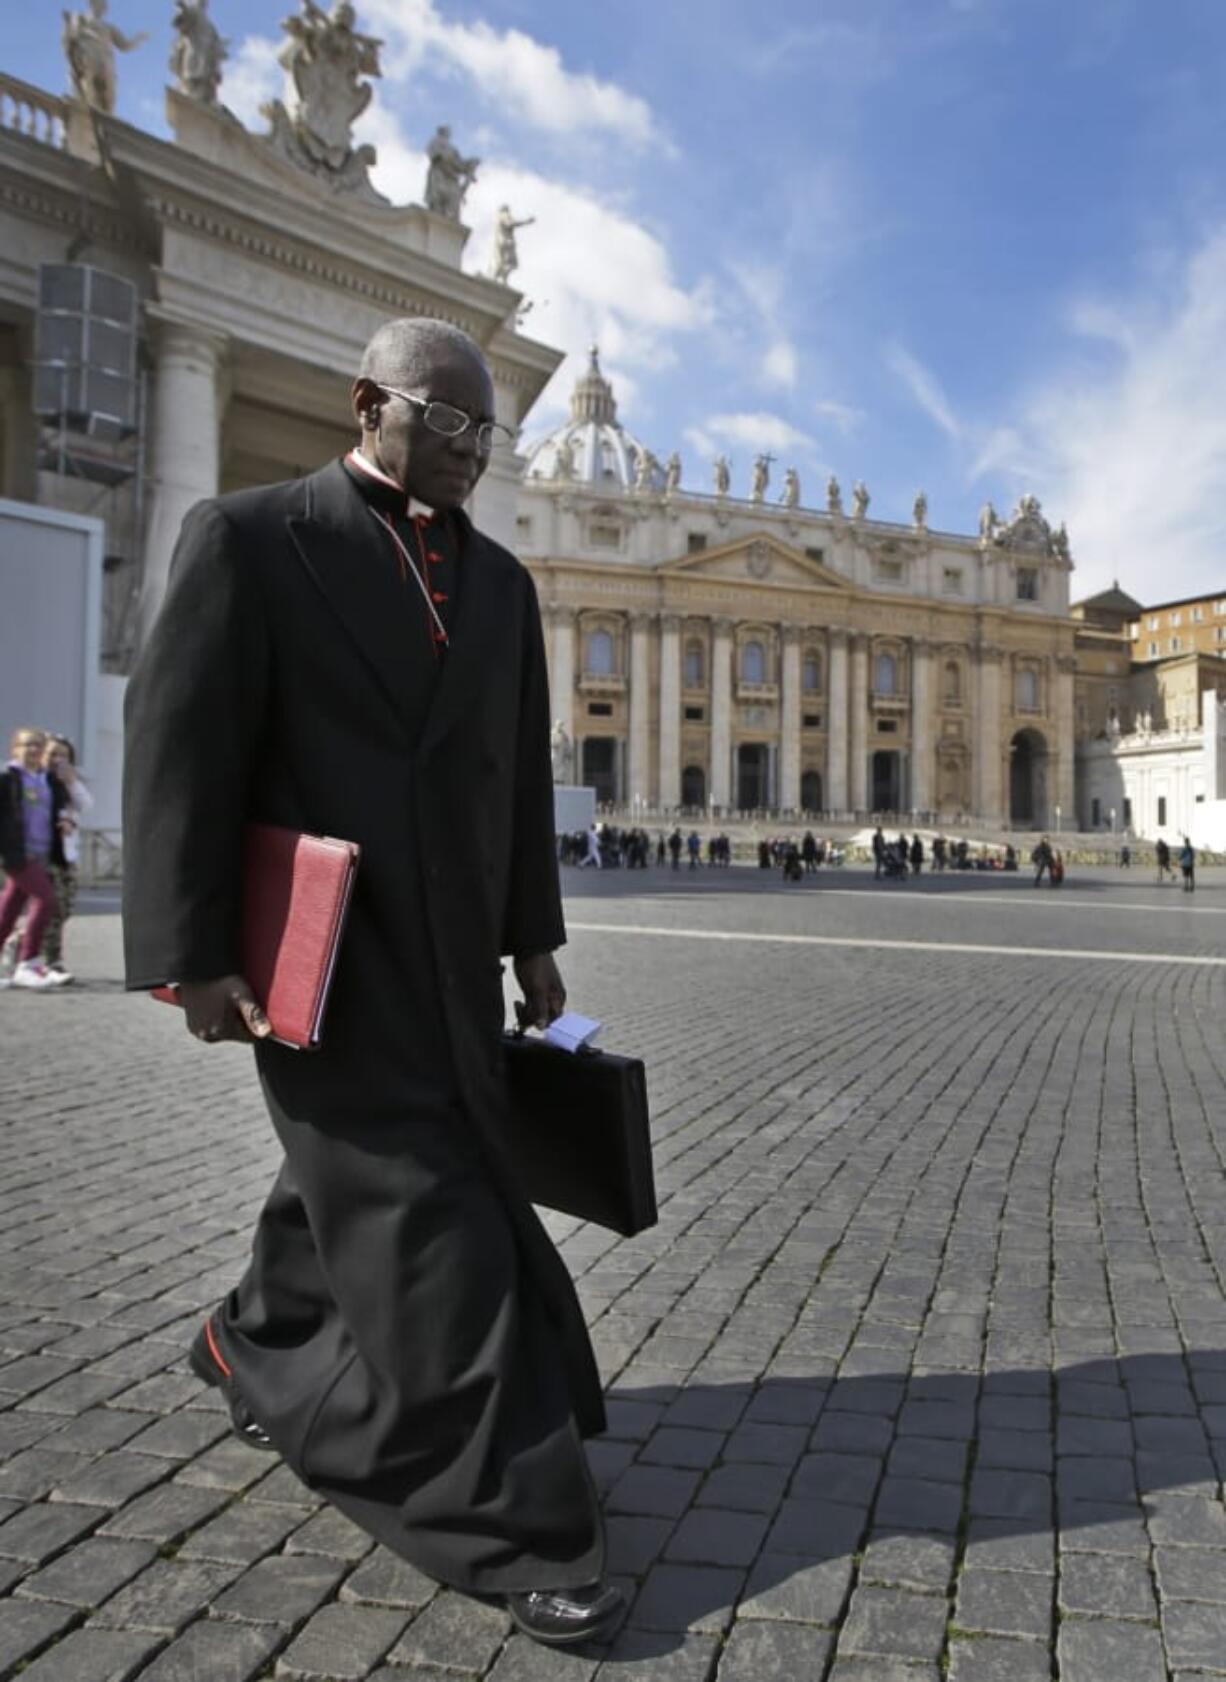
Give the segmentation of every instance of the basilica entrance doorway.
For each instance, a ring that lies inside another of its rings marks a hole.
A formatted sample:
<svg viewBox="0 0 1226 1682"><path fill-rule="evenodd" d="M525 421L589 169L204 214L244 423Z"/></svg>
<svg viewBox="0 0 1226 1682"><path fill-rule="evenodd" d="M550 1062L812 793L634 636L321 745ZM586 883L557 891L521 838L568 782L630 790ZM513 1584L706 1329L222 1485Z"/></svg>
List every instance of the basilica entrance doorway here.
<svg viewBox="0 0 1226 1682"><path fill-rule="evenodd" d="M876 750L872 757L872 776L871 807L874 812L897 812L902 810L901 754L896 750Z"/></svg>
<svg viewBox="0 0 1226 1682"><path fill-rule="evenodd" d="M615 738L589 737L584 740L582 748L582 784L595 790L597 802L601 804L611 804L617 801L617 742Z"/></svg>
<svg viewBox="0 0 1226 1682"><path fill-rule="evenodd" d="M815 770L808 770L803 773L801 780L801 807L806 812L819 812L823 811L822 782L821 773Z"/></svg>
<svg viewBox="0 0 1226 1682"><path fill-rule="evenodd" d="M689 765L684 768L682 775L681 800L682 806L687 809L702 809L706 803L706 782L704 770L701 766Z"/></svg>
<svg viewBox="0 0 1226 1682"><path fill-rule="evenodd" d="M1048 752L1045 738L1037 730L1026 728L1015 733L1010 746L1010 823L1014 828L1035 830L1046 828L1048 822L1046 793Z"/></svg>
<svg viewBox="0 0 1226 1682"><path fill-rule="evenodd" d="M741 743L737 749L737 806L741 811L763 810L769 803L769 756L767 744L762 743Z"/></svg>

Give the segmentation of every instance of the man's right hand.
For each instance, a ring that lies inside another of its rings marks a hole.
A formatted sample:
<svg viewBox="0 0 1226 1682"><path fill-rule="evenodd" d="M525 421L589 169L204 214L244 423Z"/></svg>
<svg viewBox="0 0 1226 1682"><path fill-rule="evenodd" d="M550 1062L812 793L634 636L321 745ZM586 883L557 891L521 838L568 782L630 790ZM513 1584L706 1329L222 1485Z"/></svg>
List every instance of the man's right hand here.
<svg viewBox="0 0 1226 1682"><path fill-rule="evenodd" d="M210 981L179 984L178 991L185 1013L188 1030L200 1040L211 1043L227 1040L249 1043L268 1038L272 1027L242 975L232 974Z"/></svg>

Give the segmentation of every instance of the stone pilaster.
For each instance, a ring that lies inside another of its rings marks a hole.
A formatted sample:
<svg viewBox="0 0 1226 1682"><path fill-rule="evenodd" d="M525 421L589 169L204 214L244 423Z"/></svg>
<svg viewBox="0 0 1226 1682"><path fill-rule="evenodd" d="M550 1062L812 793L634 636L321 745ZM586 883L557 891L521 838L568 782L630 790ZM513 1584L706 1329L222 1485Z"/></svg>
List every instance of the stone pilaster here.
<svg viewBox="0 0 1226 1682"><path fill-rule="evenodd" d="M652 618L648 613L636 613L630 617L630 665L628 773L626 794L631 804L647 802L649 794L649 743L648 726L650 705L649 646Z"/></svg>
<svg viewBox="0 0 1226 1682"><path fill-rule="evenodd" d="M1074 692L1076 661L1072 654L1058 656L1055 661L1054 690L1054 708L1056 764L1051 796L1053 807L1060 806L1062 826L1071 827L1075 821L1075 766L1074 753L1075 719Z"/></svg>
<svg viewBox="0 0 1226 1682"><path fill-rule="evenodd" d="M197 501L218 495L222 406L219 383L226 343L224 337L209 330L161 316L148 309L155 359L149 481L149 512L143 560L140 630L142 641L155 618L165 592L171 558L185 514Z"/></svg>
<svg viewBox="0 0 1226 1682"><path fill-rule="evenodd" d="M549 610L551 653L550 668L550 689L551 711L553 719L562 723L570 740L574 742L574 710L576 613L572 607L555 604Z"/></svg>
<svg viewBox="0 0 1226 1682"><path fill-rule="evenodd" d="M781 694L780 720L779 805L783 810L800 810L801 724L801 653L799 628L790 625L782 627Z"/></svg>
<svg viewBox="0 0 1226 1682"><path fill-rule="evenodd" d="M848 658L846 631L835 628L829 635L827 725L827 758L824 804L829 811L840 813L848 809L847 761L848 757Z"/></svg>
<svg viewBox="0 0 1226 1682"><path fill-rule="evenodd" d="M660 616L659 747L659 782L658 801L661 808L666 810L679 807L681 795L680 737L681 713L681 620L678 615L666 613Z"/></svg>
<svg viewBox="0 0 1226 1682"><path fill-rule="evenodd" d="M858 814L868 811L868 638L860 632L851 636L849 748L850 766L849 788L851 808Z"/></svg>
<svg viewBox="0 0 1226 1682"><path fill-rule="evenodd" d="M931 647L926 639L918 637L911 640L911 782L910 807L917 812L930 812L933 808L933 779L935 748L935 731L932 710L932 670Z"/></svg>
<svg viewBox="0 0 1226 1682"><path fill-rule="evenodd" d="M976 673L975 799L976 815L989 822L998 821L1002 814L1002 779L1000 669L1002 649L991 645L981 645L978 650Z"/></svg>
<svg viewBox="0 0 1226 1682"><path fill-rule="evenodd" d="M731 755L732 661L732 622L724 617L713 621L711 673L711 757L709 785L713 804L726 809L730 801Z"/></svg>

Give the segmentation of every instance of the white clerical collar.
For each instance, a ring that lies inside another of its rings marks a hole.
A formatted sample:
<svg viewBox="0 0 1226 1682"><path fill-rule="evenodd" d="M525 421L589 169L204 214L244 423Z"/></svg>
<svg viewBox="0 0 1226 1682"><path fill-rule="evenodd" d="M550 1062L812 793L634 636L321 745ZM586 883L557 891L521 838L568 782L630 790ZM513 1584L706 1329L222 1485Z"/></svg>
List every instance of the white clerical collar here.
<svg viewBox="0 0 1226 1682"><path fill-rule="evenodd" d="M353 448L349 453L347 459L352 466L373 480L404 495L403 487L395 480L369 461L360 450ZM410 518L421 518L428 521L434 517L435 510L411 495L408 499L407 513Z"/></svg>

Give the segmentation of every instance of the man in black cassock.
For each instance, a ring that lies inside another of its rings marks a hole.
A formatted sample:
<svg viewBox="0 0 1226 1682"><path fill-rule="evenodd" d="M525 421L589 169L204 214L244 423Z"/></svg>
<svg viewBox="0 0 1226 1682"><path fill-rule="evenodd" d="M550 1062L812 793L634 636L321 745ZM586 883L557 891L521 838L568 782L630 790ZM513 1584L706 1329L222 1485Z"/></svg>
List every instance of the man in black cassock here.
<svg viewBox="0 0 1226 1682"><path fill-rule="evenodd" d="M439 321L389 322L368 345L352 394L360 445L308 478L202 502L184 520L164 605L127 690L125 933L128 986L178 984L189 1030L201 1039L254 1042L259 1079L285 1157L259 1220L248 1271L204 1325L191 1351L194 1370L224 1391L241 1435L279 1450L300 1477L385 1544L445 1584L504 1600L517 1624L539 1640L561 1645L610 1633L624 1605L604 1581L604 1531L581 1440L605 1426L598 1373L571 1280L522 1191L503 1145L501 954L512 956L527 1019L543 1024L561 1012L566 995L551 952L565 941L554 849L547 682L538 606L530 576L510 554L475 530L463 511L497 438L491 377L475 342ZM274 1043L238 961L241 830L249 820L342 837L361 845L361 861L319 1051L304 1054Z"/></svg>

